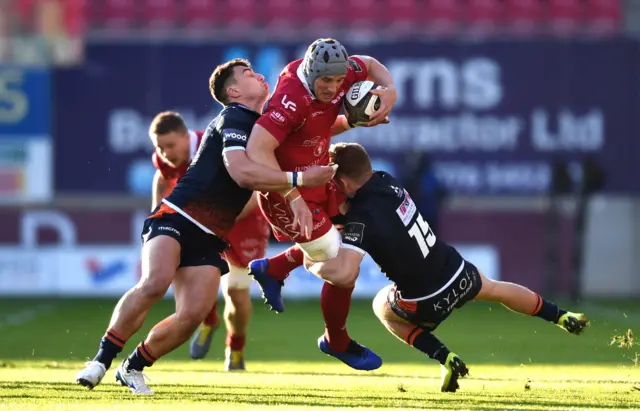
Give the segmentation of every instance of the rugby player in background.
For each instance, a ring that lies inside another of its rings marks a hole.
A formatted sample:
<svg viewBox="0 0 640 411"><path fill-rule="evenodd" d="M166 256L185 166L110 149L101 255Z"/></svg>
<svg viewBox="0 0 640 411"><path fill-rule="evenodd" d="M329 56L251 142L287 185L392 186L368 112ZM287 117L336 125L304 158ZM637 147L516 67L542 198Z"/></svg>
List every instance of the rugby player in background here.
<svg viewBox="0 0 640 411"><path fill-rule="evenodd" d="M246 331L252 308L249 290L251 280L247 267L251 259L264 257L270 234L270 227L256 206L252 212L236 222L228 235L229 246L223 254L229 266L229 274L222 279L222 288L225 301L224 319L227 331L225 357L225 371L245 370L243 351L246 339ZM161 200L169 194L186 171L202 140L204 131L190 131L179 113L171 112L163 112L154 118L148 131L155 148L152 161L157 170L154 177L152 190L153 194L152 210L158 206ZM190 356L194 359L204 358L209 350L214 333L219 324L216 302L213 307L195 333L190 346ZM252 196L252 203L257 206L256 200Z"/></svg>
<svg viewBox="0 0 640 411"><path fill-rule="evenodd" d="M254 126L247 148L248 155L252 160L275 169L300 172L316 164L327 165L329 161L328 149L331 137L351 128L345 116L339 115L344 95L355 82L370 80L385 88L371 91L381 97L380 108L371 117L370 126L386 122L397 96L391 75L385 66L370 56L349 56L343 45L333 38L315 40L309 47L303 58L290 63L283 70L265 112ZM313 211L313 230L306 231L296 228L283 196L276 193L260 193L259 203L278 240L297 242L296 246L273 258L254 261L250 266L252 274L261 286L267 302L278 312L285 310L281 296L281 282L291 270L303 263L303 254L316 261L323 261L337 256L341 243L340 235L330 219L339 213L338 206L344 201L330 182L324 187L300 190L304 200ZM378 368L382 360L369 349L352 340L345 329L354 285L325 282L322 289L320 303L325 325L325 333L317 340L320 351L339 359L355 369L370 370Z"/></svg>
<svg viewBox="0 0 640 411"><path fill-rule="evenodd" d="M488 279L471 263L463 259L456 249L440 240L419 213L416 205L397 179L387 173L372 171L370 157L361 145L338 143L331 147L331 163L338 165L335 181L348 198L342 235L343 245L337 258L323 262L305 261L306 268L317 276L345 283L355 283L363 257L367 252L393 284L382 289L375 298L373 304L374 311L384 326L396 337L442 364L441 391L454 392L459 388L457 379L468 374L467 366L432 333L453 311L471 300L498 302L516 312L541 318L559 326L572 334L580 334L588 324L585 314L568 312L521 285Z"/></svg>
<svg viewBox="0 0 640 411"><path fill-rule="evenodd" d="M259 118L270 90L263 76L254 72L247 60L235 59L218 66L210 78L210 90L213 96L224 108L206 129L202 142L189 167L169 196L165 198L145 221L142 236L142 275L138 283L121 298L116 307L97 354L76 376L77 383L92 389L99 383L128 339L140 329L151 306L163 297L171 284L173 288L176 305L176 313L155 326L144 341L117 368L116 379L136 394L154 394L147 385L142 370L185 342L209 313L217 298L220 276L228 272L227 264L220 255L227 246L228 234L252 196L254 190L277 191L286 197L296 222L308 230L312 227L311 213L297 190L295 185L323 186L331 179L335 171L331 166L315 167L299 174L274 170L251 161L246 155L245 148L255 121Z"/></svg>

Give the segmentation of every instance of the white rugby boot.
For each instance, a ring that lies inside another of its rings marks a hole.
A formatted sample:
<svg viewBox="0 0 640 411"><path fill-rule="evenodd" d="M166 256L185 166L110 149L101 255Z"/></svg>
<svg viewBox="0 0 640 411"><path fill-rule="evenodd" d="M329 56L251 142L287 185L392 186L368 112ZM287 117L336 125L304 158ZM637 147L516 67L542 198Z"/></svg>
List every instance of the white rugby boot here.
<svg viewBox="0 0 640 411"><path fill-rule="evenodd" d="M134 370L126 370L125 364L126 360L125 359L118 367L116 371L116 380L120 382L124 386L129 387L131 391L135 394L144 395L153 395L154 391L149 388L146 383L145 378L149 378L140 371Z"/></svg>
<svg viewBox="0 0 640 411"><path fill-rule="evenodd" d="M95 388L102 380L106 373L106 367L101 363L97 361L89 361L85 363L85 368L76 374L76 383L91 389Z"/></svg>

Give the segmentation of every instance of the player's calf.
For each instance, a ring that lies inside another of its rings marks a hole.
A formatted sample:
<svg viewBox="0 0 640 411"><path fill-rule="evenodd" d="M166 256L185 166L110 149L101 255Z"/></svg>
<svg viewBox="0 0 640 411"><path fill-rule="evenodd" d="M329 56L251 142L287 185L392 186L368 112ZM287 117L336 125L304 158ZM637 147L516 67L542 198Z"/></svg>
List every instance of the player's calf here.
<svg viewBox="0 0 640 411"><path fill-rule="evenodd" d="M411 313L403 313L403 317L395 313L398 309L396 292L393 285L382 289L374 298L373 307L375 314L386 328L395 336L407 344L424 353L430 358L438 361L442 366L441 392L454 392L459 388L458 379L468 375L468 369L459 357L448 349L430 330L437 326L438 322L421 321L411 321L404 317L409 317ZM396 308L392 308L392 302Z"/></svg>
<svg viewBox="0 0 640 411"><path fill-rule="evenodd" d="M252 305L249 292L249 288L252 280L248 273L248 269L232 264L231 264L229 273L226 277L223 283L223 293L225 297L225 321L228 333L227 332L225 355L225 371L241 371L245 370L244 354L243 352L246 341L246 333L249 320L252 310Z"/></svg>
<svg viewBox="0 0 640 411"><path fill-rule="evenodd" d="M521 285L512 283L492 280L485 277L480 273L482 280L482 287L476 298L478 300L497 302L514 311L527 315L536 316L555 324L573 334L579 335L589 324L585 315L581 313L572 313L559 307L554 303L541 297L540 295Z"/></svg>

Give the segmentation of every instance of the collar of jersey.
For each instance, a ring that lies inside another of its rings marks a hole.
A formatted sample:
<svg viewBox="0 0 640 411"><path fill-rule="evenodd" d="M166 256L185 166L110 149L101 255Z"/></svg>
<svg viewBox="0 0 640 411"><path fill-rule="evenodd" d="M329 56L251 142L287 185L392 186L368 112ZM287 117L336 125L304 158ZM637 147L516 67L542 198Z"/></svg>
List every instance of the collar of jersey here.
<svg viewBox="0 0 640 411"><path fill-rule="evenodd" d="M316 100L316 98L309 86L304 75L303 68L303 63L305 62L301 62L296 72L298 77L309 94L313 100Z"/></svg>
<svg viewBox="0 0 640 411"><path fill-rule="evenodd" d="M260 115L260 113L245 105L237 102L231 102L227 104L227 107L239 107L257 114Z"/></svg>
<svg viewBox="0 0 640 411"><path fill-rule="evenodd" d="M369 194L377 185L378 180L383 177L385 173L381 171L374 171L374 172L370 179L361 187L358 189L352 198L363 198L369 195Z"/></svg>

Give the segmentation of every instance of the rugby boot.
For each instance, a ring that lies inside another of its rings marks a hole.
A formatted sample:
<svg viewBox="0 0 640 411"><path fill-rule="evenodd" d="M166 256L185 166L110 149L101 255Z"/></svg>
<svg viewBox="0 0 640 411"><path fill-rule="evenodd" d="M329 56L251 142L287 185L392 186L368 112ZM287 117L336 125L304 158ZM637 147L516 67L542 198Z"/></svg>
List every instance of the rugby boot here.
<svg viewBox="0 0 640 411"><path fill-rule="evenodd" d="M147 386L145 379L148 377L140 371L134 370L127 370L126 367L127 359L116 369L116 381L120 382L122 385L128 387L134 394L153 395L154 391Z"/></svg>
<svg viewBox="0 0 640 411"><path fill-rule="evenodd" d="M581 313L566 312L558 319L557 325L564 329L570 333L576 335L580 335L585 328L589 326L589 323L585 315Z"/></svg>
<svg viewBox="0 0 640 411"><path fill-rule="evenodd" d="M85 368L76 374L76 383L91 389L98 385L103 378L106 373L105 365L97 361L89 361L85 363Z"/></svg>
<svg viewBox="0 0 640 411"><path fill-rule="evenodd" d="M455 392L459 388L458 379L466 376L469 372L468 368L458 356L454 353L449 353L444 365L441 365L442 369L441 384L441 392Z"/></svg>
<svg viewBox="0 0 640 411"><path fill-rule="evenodd" d="M232 351L228 346L225 351L225 371L246 371L245 365L243 351Z"/></svg>
<svg viewBox="0 0 640 411"><path fill-rule="evenodd" d="M352 368L359 370L369 371L377 369L382 365L382 359L370 349L358 343L354 340L351 340L347 349L343 352L334 352L323 334L318 340L318 346L321 351L340 360Z"/></svg>
<svg viewBox="0 0 640 411"><path fill-rule="evenodd" d="M281 293L281 289L284 284L282 281L275 280L269 276L267 271L268 267L268 260L264 258L251 261L249 264L250 275L252 275L259 285L262 291L262 296L265 300L265 304L269 304L270 308L278 313L284 312L284 304Z"/></svg>
<svg viewBox="0 0 640 411"><path fill-rule="evenodd" d="M201 359L205 357L209 351L212 339L219 325L211 326L201 323L201 324L196 331L193 336L190 345L190 357L193 359Z"/></svg>

